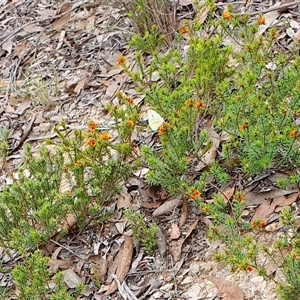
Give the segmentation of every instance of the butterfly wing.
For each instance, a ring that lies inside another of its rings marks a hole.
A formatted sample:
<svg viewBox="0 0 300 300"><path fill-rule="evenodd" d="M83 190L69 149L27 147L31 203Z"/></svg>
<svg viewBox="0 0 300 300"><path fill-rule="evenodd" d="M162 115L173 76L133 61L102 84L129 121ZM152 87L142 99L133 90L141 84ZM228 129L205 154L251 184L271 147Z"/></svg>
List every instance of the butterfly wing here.
<svg viewBox="0 0 300 300"><path fill-rule="evenodd" d="M164 123L164 119L155 111L151 109L150 108L147 112L148 116L148 121L150 128L154 131L158 130L159 127Z"/></svg>

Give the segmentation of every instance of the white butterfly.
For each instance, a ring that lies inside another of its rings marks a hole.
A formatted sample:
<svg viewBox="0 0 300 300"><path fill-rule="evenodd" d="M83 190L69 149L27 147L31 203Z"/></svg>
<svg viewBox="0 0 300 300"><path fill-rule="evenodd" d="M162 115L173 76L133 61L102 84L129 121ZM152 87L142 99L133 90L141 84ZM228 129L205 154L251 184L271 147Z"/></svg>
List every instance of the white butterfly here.
<svg viewBox="0 0 300 300"><path fill-rule="evenodd" d="M151 129L154 131L158 130L159 127L164 123L164 119L155 111L151 109L150 108L147 112L148 116L148 123Z"/></svg>

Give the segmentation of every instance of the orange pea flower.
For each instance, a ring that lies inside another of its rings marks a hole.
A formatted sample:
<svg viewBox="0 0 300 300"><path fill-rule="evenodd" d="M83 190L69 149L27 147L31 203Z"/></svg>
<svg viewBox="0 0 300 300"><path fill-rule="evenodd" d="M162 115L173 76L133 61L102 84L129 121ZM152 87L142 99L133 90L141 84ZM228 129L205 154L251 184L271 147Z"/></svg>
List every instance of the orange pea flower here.
<svg viewBox="0 0 300 300"><path fill-rule="evenodd" d="M133 127L134 126L134 122L132 120L128 120L127 125L129 127Z"/></svg>
<svg viewBox="0 0 300 300"><path fill-rule="evenodd" d="M74 164L75 167L80 167L81 165L81 164L80 160L77 160Z"/></svg>
<svg viewBox="0 0 300 300"><path fill-rule="evenodd" d="M125 62L125 58L123 56L119 56L117 59L117 60L116 64L119 65L123 64Z"/></svg>
<svg viewBox="0 0 300 300"><path fill-rule="evenodd" d="M187 107L192 107L192 103L190 99L186 100L185 99L184 105Z"/></svg>
<svg viewBox="0 0 300 300"><path fill-rule="evenodd" d="M134 101L133 98L132 98L128 96L126 96L125 99L130 105L134 105Z"/></svg>
<svg viewBox="0 0 300 300"><path fill-rule="evenodd" d="M226 20L230 20L231 19L231 15L229 11L224 11L222 16L224 16L222 17Z"/></svg>
<svg viewBox="0 0 300 300"><path fill-rule="evenodd" d="M201 196L201 194L199 190L195 189L190 195L190 199L193 200L195 200Z"/></svg>
<svg viewBox="0 0 300 300"><path fill-rule="evenodd" d="M189 31L188 27L181 27L180 29L179 27L179 32L183 34L186 33L190 32Z"/></svg>
<svg viewBox="0 0 300 300"><path fill-rule="evenodd" d="M93 121L89 121L88 123L88 127L89 131L95 131L97 126L95 122Z"/></svg>
<svg viewBox="0 0 300 300"><path fill-rule="evenodd" d="M297 135L297 131L296 130L292 130L289 134L290 139L291 138L295 138Z"/></svg>
<svg viewBox="0 0 300 300"><path fill-rule="evenodd" d="M197 101L194 103L194 107L198 109L202 109L206 107L206 105L199 101Z"/></svg>
<svg viewBox="0 0 300 300"><path fill-rule="evenodd" d="M96 145L96 141L94 139L90 139L87 141L87 145L91 147L95 147Z"/></svg>
<svg viewBox="0 0 300 300"><path fill-rule="evenodd" d="M106 132L104 132L100 134L100 139L103 140L108 140L112 138L112 136L108 133Z"/></svg>
<svg viewBox="0 0 300 300"><path fill-rule="evenodd" d="M239 126L239 127L241 131L245 131L247 129L247 125L243 124Z"/></svg>
<svg viewBox="0 0 300 300"><path fill-rule="evenodd" d="M260 25L265 25L266 23L266 22L265 18L261 15L259 15L257 19L257 23Z"/></svg>

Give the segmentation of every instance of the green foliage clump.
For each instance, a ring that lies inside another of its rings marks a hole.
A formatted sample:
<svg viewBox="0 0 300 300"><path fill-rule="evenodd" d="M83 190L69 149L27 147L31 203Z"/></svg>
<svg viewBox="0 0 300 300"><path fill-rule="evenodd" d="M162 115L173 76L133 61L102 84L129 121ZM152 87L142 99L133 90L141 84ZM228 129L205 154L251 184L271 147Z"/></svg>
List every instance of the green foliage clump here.
<svg viewBox="0 0 300 300"><path fill-rule="evenodd" d="M140 242L144 249L146 253L151 254L153 254L153 252L156 246L156 236L159 231L159 227L155 224L148 226L141 214L128 209L124 211L124 215L126 219L128 219L129 222L131 227L133 236L136 240Z"/></svg>

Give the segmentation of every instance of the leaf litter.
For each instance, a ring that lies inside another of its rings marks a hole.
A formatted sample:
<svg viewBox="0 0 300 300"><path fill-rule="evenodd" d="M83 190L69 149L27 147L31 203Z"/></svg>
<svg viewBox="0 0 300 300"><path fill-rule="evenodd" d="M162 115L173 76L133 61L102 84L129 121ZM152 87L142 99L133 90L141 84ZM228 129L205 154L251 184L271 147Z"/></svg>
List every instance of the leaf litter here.
<svg viewBox="0 0 300 300"><path fill-rule="evenodd" d="M4 2L0 10L4 18L16 16L14 23L9 22L0 24L1 67L0 94L0 126L11 131L12 152L9 158L13 161L19 155L25 142L29 142L37 150L39 146L37 141L45 139L44 128L50 128L56 123L55 118L66 118L74 126L84 126L88 117L106 122L108 118L101 111L105 102L115 101L114 95L121 87L125 90L134 90L127 77L115 77L121 73L120 69L115 67L115 58L120 55L129 38L126 33L113 26L125 20L119 9L102 5L97 1L83 1L79 3L66 3L59 1L49 8L46 0L38 4L35 0L27 9L23 1L13 1L9 3ZM143 274L157 278L158 271L170 270L168 259L172 253L174 261L189 263L197 256L201 256L202 239L199 234L199 220L185 200L163 197L154 198L152 194L141 206L148 210L154 210L152 216L161 228L158 245L160 254L165 260L160 261L158 257L149 258L134 245L131 237L126 235L126 225L121 218L116 220L118 225L112 224L106 225L100 230L89 229L74 237L71 242L56 236L52 237L53 241L48 247L48 255L58 252L51 258L49 267L53 273L62 269L66 284L72 289L79 283L86 283L89 277L97 276L105 282L111 280L105 293L113 296L118 292L125 299L134 299L131 289L133 278L137 280ZM253 190L247 193L247 205L261 205L256 216L267 218L276 207L287 206L296 201L297 189L287 191L277 190L262 192ZM22 80L14 75L28 68L35 74L39 74L46 83L53 106L40 103L37 107L33 98L24 101L24 95L30 94L26 87L31 79ZM199 172L208 164L214 161L217 156L223 133L219 134L214 131L211 124L207 128L213 146L203 155L203 164L198 166ZM284 13L282 4L277 8L264 13L267 27L275 25L278 19ZM222 287L231 299L241 294L237 290L235 296L227 291L230 284L215 277L209 277L216 285L221 293ZM75 233L77 221L75 217L70 215L60 229ZM119 199L117 210L130 204L130 196L125 192ZM297 30L297 24L292 21L290 27L282 33L283 37L292 36ZM176 280L180 280L189 272L189 268L175 271L171 269ZM136 270L130 268L132 260L135 255L140 257ZM207 16L207 11L199 11L197 17L202 24ZM155 295L150 282L144 286L150 290L143 295ZM30 110L34 110L42 121L30 117ZM222 192L230 199L233 192L232 188ZM93 244L96 239L100 252L95 254ZM121 233L124 239L120 247L117 241ZM195 257L182 255L192 251L196 253ZM170 240L176 236L178 244L172 245ZM182 1L182 6L191 5L192 1ZM91 271L88 275L83 269L84 265ZM211 270L205 273L216 274L218 269ZM128 62L133 65L133 61L128 54ZM101 295L95 293L93 298L98 299ZM193 231L197 231L197 236L193 237ZM58 242L66 245L62 249ZM270 299L277 299L270 293ZM186 290L179 284L178 289ZM13 63L14 58L18 59L17 63ZM187 238L191 239L191 243L187 243ZM171 229L173 224L173 232L167 232ZM60 90L55 95L54 90ZM258 11L262 9L258 4Z"/></svg>

